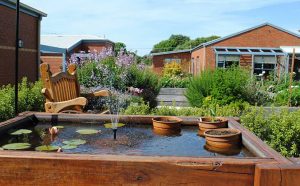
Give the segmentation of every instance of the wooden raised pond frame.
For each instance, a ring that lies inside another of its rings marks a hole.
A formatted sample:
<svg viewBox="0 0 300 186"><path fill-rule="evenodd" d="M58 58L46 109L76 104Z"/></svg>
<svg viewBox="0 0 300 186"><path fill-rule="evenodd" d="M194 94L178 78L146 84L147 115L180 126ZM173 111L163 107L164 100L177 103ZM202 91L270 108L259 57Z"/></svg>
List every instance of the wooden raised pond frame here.
<svg viewBox="0 0 300 186"><path fill-rule="evenodd" d="M78 185L142 185L204 185L231 186L282 186L289 186L299 185L300 177L300 165L294 161L283 157L242 126L233 118L229 118L229 127L242 131L242 144L253 153L257 157L245 158L221 157L185 157L149 156L103 155L73 154L55 153L48 153L24 151L0 151L0 185ZM50 122L52 118L57 118L59 122L87 122L110 121L109 115L76 114L56 114L40 113L26 112L13 119L0 123L0 133L11 127L23 125L25 128L34 118L43 121ZM151 124L152 116L120 116L120 122L127 123L132 123ZM183 120L182 125L198 125L197 119L193 117L181 117Z"/></svg>

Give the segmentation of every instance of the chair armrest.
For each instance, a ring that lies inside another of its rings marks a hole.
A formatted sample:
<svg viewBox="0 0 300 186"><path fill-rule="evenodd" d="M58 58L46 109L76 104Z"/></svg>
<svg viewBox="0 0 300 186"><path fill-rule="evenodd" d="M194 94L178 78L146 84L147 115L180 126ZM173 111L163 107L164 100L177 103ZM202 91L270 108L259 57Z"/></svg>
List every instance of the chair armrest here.
<svg viewBox="0 0 300 186"><path fill-rule="evenodd" d="M92 93L94 97L107 97L111 95L110 91L106 90L99 90L101 91L97 91Z"/></svg>
<svg viewBox="0 0 300 186"><path fill-rule="evenodd" d="M48 89L47 88L43 88L41 91L41 92L48 101L53 101L53 99Z"/></svg>
<svg viewBox="0 0 300 186"><path fill-rule="evenodd" d="M83 97L79 97L71 100L60 102L49 102L45 103L45 108L46 112L51 113L57 113L61 111L66 108L73 106L82 106L82 107L86 106L87 102L87 99Z"/></svg>
<svg viewBox="0 0 300 186"><path fill-rule="evenodd" d="M98 91L89 93L81 93L81 96L92 98L90 97L107 97L111 95L110 91L106 90L102 90Z"/></svg>

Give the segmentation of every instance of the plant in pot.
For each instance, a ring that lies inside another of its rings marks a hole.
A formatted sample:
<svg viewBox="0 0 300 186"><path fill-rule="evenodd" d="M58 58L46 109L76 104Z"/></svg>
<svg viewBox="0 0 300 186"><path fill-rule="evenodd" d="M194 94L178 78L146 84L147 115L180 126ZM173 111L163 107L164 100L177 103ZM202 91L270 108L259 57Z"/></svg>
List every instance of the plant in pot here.
<svg viewBox="0 0 300 186"><path fill-rule="evenodd" d="M226 118L220 117L216 117L216 108L215 106L213 110L212 108L209 109L210 113L208 117L200 117L199 120L198 124L199 126L199 134L200 136L204 136L204 132L207 130L214 129L223 128L227 128L228 126L228 120Z"/></svg>
<svg viewBox="0 0 300 186"><path fill-rule="evenodd" d="M221 149L228 149L237 148L241 146L241 133L240 131L236 129L226 128L222 128L220 129L214 129L206 130L204 133L204 134L206 141L206 145L207 145L214 148Z"/></svg>

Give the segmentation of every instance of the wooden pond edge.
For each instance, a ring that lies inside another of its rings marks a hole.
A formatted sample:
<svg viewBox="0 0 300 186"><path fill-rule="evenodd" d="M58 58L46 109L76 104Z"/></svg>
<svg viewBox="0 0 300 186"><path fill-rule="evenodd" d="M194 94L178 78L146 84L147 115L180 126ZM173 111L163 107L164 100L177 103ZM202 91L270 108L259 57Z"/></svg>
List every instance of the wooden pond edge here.
<svg viewBox="0 0 300 186"><path fill-rule="evenodd" d="M185 157L163 156L140 156L118 155L98 155L76 154L50 153L18 151L0 151L0 185L107 185L180 185L184 184L189 185L215 185L226 186L245 185L266 186L270 185L275 186L279 186L298 185L300 178L300 165L283 157L277 152L271 148L256 136L237 122L237 118L229 118L229 127L238 129L242 131L243 139L243 145L253 153L258 153L257 157L244 158L222 157ZM7 127L18 125L36 119L43 121L51 121L53 114L30 112L25 112L10 120L0 123L0 126ZM80 114L56 114L58 120L62 122L77 122L82 121L87 122L110 121L110 116L106 115ZM131 122L135 119L139 118L138 122L145 124L149 124L153 116L119 116L122 122ZM183 125L197 125L197 117L180 117L183 121Z"/></svg>

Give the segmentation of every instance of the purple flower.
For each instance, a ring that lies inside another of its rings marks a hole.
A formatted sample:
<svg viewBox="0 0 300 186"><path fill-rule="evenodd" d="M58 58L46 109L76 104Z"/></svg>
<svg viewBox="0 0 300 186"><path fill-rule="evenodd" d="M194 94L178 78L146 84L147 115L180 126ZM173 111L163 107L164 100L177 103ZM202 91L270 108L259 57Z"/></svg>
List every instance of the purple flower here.
<svg viewBox="0 0 300 186"><path fill-rule="evenodd" d="M124 49L121 49L116 58L116 64L120 67L124 67L126 68L130 66L134 63L134 60L135 58L133 54L127 54Z"/></svg>

